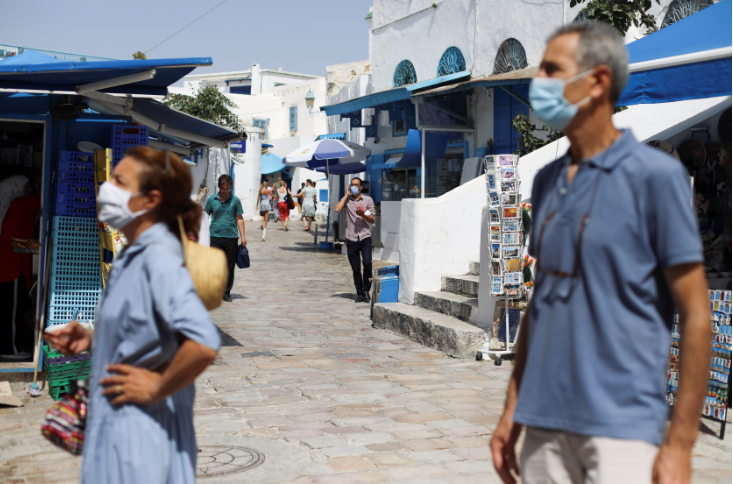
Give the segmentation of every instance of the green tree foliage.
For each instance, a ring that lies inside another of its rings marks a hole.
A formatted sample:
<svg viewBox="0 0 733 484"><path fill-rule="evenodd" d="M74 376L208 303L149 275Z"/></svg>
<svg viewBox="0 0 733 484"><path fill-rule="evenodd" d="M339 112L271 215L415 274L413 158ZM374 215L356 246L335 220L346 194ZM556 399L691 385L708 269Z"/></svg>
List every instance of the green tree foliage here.
<svg viewBox="0 0 733 484"><path fill-rule="evenodd" d="M643 25L647 29L646 33L648 34L657 30L654 16L647 13L651 6L653 1L660 5L660 0L570 0L570 6L573 7L588 2L586 7L578 14L589 20L603 21L611 25L619 31L624 37L631 26L639 27Z"/></svg>
<svg viewBox="0 0 733 484"><path fill-rule="evenodd" d="M530 120L528 116L524 115L519 115L514 118L513 123L514 128L519 132L520 136L518 144L518 150L514 153L521 157L532 152L564 136L561 132L553 130L546 125L539 129ZM543 131L548 132L547 140L543 140L534 135L535 131Z"/></svg>
<svg viewBox="0 0 733 484"><path fill-rule="evenodd" d="M193 96L178 94L173 94L164 103L169 106L182 112L227 128L237 131L243 131L243 127L238 118L230 109L237 105L221 93L215 85L202 87Z"/></svg>
<svg viewBox="0 0 733 484"><path fill-rule="evenodd" d="M139 51L136 52L132 54L133 59L138 60L143 60L147 59L147 57L143 52Z"/></svg>

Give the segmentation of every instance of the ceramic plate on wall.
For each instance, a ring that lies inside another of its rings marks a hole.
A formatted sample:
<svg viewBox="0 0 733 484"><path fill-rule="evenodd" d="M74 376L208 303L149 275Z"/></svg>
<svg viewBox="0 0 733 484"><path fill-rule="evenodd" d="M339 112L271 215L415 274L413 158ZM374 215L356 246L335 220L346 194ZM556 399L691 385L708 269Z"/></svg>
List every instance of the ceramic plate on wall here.
<svg viewBox="0 0 733 484"><path fill-rule="evenodd" d="M82 141L77 144L77 149L82 152L92 153L96 150L100 150L104 149L103 147L95 143L87 141Z"/></svg>
<svg viewBox="0 0 733 484"><path fill-rule="evenodd" d="M646 143L648 147L649 146L653 148L664 152L680 161L680 157L677 151L671 144L666 141L662 140L653 140Z"/></svg>

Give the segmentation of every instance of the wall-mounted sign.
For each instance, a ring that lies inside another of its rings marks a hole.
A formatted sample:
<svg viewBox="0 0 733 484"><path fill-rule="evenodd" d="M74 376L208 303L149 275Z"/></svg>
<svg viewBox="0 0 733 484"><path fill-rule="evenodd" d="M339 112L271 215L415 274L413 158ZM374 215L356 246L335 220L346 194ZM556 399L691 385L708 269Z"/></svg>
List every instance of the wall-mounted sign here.
<svg viewBox="0 0 733 484"><path fill-rule="evenodd" d="M235 152L238 153L246 153L246 140L241 140L241 141L230 143L230 149Z"/></svg>

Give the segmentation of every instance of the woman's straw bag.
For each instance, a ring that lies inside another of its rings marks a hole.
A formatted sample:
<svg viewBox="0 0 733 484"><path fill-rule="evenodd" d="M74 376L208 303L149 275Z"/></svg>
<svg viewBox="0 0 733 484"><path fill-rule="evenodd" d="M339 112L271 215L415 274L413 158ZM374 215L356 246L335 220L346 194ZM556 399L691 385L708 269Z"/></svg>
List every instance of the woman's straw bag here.
<svg viewBox="0 0 733 484"><path fill-rule="evenodd" d="M221 306L228 279L228 269L225 255L223 251L200 245L196 242L189 240L185 233L182 218L178 217L184 257L184 263L190 273L196 292L206 308L211 311Z"/></svg>

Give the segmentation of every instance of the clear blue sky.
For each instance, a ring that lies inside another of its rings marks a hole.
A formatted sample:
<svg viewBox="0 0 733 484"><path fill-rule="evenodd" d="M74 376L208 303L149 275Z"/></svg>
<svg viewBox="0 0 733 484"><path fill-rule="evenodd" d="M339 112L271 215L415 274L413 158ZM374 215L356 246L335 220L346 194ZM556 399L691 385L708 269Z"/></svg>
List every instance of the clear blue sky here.
<svg viewBox="0 0 733 484"><path fill-rule="evenodd" d="M368 59L368 33L365 18L373 0L229 0L224 4L160 46L147 53L148 58L213 57L214 66L197 69L194 73L242 70L249 69L255 61L263 67L322 76L327 65ZM10 0L4 1L0 21L0 43L121 59L131 59L132 53L149 49L223 0Z"/></svg>

